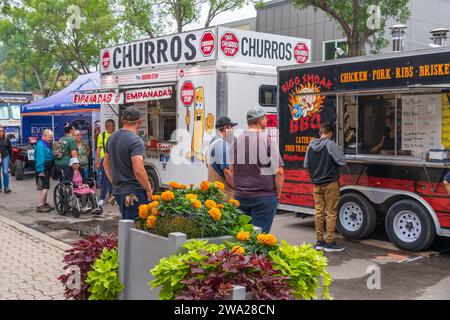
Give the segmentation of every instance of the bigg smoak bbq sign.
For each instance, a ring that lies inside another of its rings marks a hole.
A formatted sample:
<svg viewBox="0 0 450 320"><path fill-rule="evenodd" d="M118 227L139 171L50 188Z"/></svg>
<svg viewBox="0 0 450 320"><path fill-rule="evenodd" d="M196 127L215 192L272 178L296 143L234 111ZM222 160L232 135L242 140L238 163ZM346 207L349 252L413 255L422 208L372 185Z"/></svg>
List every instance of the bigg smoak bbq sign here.
<svg viewBox="0 0 450 320"><path fill-rule="evenodd" d="M137 68L142 68L172 64L185 63L210 60L215 58L215 28L201 30L183 33L157 38L143 40L127 44L120 45L109 48L102 49L100 53L100 59L101 73L132 69Z"/></svg>

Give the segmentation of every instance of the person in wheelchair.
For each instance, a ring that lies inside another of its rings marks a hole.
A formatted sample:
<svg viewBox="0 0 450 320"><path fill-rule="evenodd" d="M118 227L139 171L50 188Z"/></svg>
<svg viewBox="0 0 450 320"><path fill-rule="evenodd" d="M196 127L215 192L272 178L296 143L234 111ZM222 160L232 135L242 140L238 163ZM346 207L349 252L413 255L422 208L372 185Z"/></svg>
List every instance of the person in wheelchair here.
<svg viewBox="0 0 450 320"><path fill-rule="evenodd" d="M82 209L82 213L86 213L90 212L94 214L101 214L102 210L99 205L96 199L95 194L95 189L91 188L94 186L95 182L91 180L83 178L80 169L81 164L78 158L72 158L69 163L70 167L70 170L68 170L68 177L65 179L72 182L74 195L81 198L86 197L89 202L92 206L88 206L87 201L82 201L86 203L86 207ZM87 183L92 182L92 186Z"/></svg>

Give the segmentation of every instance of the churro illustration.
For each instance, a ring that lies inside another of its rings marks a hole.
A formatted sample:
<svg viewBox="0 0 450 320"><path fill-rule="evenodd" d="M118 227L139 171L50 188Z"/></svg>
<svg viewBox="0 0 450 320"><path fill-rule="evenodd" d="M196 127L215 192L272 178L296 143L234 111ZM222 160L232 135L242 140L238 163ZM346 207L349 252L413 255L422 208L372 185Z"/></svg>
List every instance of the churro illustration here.
<svg viewBox="0 0 450 320"><path fill-rule="evenodd" d="M186 154L186 157L191 158L197 157L196 158L201 161L206 161L202 153L203 137L205 129L205 110L204 87L198 87L195 89L194 102L194 106L193 129L192 136L191 151Z"/></svg>

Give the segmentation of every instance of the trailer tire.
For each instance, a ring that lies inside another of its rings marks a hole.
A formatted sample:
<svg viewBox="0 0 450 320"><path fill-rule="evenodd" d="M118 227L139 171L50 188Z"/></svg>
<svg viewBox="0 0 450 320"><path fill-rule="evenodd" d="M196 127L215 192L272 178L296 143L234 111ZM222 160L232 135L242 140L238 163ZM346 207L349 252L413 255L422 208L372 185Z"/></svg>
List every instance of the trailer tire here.
<svg viewBox="0 0 450 320"><path fill-rule="evenodd" d="M418 251L425 250L430 247L434 240L436 235L435 225L429 213L424 207L414 200L401 200L392 205L387 214L385 222L386 231L389 238L396 246L402 249L410 251Z"/></svg>
<svg viewBox="0 0 450 320"><path fill-rule="evenodd" d="M14 164L14 166L15 176L16 180L23 180L24 174L24 164L22 160L16 160Z"/></svg>
<svg viewBox="0 0 450 320"><path fill-rule="evenodd" d="M160 188L159 180L157 175L155 171L153 169L149 169L148 171L148 175L149 179L152 189L153 193L155 193L159 192Z"/></svg>
<svg viewBox="0 0 450 320"><path fill-rule="evenodd" d="M340 199L337 212L337 221L336 226L339 233L345 237L353 239L362 239L368 237L375 230L377 218L375 209L367 199L356 193L348 193L343 195Z"/></svg>

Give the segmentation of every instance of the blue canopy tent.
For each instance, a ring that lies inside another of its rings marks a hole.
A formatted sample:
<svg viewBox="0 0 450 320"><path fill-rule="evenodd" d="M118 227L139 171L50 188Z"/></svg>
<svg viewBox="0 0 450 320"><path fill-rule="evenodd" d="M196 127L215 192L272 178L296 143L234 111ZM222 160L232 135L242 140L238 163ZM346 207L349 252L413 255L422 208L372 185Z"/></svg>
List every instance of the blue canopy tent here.
<svg viewBox="0 0 450 320"><path fill-rule="evenodd" d="M22 142L26 143L29 137L40 137L44 129L51 129L54 133L54 139L56 140L63 136L63 128L65 123L70 123L74 124L75 128L81 131L86 142L88 142L92 151L95 150L95 139L94 135L100 128L99 124L100 116L100 104L74 104L73 101L74 94L78 92L98 91L100 88L100 76L99 72L81 75L65 88L51 96L35 102L21 106L22 136ZM98 126L94 125L98 121Z"/></svg>

